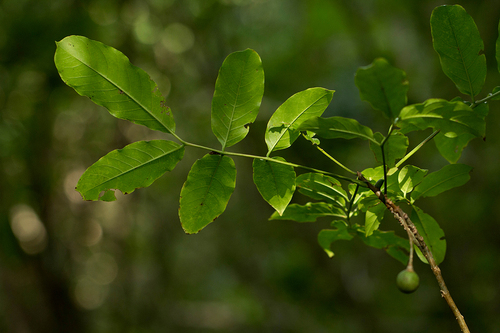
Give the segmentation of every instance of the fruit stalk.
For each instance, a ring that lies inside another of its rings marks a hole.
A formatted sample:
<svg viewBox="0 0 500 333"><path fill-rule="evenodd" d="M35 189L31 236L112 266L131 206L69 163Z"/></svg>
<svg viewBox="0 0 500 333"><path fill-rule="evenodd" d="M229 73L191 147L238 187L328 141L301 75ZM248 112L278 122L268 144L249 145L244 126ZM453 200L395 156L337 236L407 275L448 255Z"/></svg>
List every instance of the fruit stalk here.
<svg viewBox="0 0 500 333"><path fill-rule="evenodd" d="M456 305L446 285L440 269L436 263L432 254L424 240L407 214L398 206L394 204L391 200L372 184L358 171L358 179L366 184L369 189L378 197L381 202L385 204L387 208L406 230L407 227L408 229L414 244L418 246L424 256L427 260L435 276L441 291L441 295L446 301L453 313L463 333L470 333L470 332L463 316Z"/></svg>

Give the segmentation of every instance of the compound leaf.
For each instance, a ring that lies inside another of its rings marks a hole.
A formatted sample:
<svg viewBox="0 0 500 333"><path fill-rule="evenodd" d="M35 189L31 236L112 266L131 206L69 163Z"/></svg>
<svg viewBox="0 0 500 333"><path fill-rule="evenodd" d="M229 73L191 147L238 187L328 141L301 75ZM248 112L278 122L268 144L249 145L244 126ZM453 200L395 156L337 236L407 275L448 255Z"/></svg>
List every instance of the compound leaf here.
<svg viewBox="0 0 500 333"><path fill-rule="evenodd" d="M217 154L208 154L194 163L182 188L180 196L180 204L179 215L182 226L186 233L190 234L198 232L207 225L215 220L219 215L223 213L234 190L236 179L236 169L233 161L230 157Z"/></svg>
<svg viewBox="0 0 500 333"><path fill-rule="evenodd" d="M304 205L294 204L289 205L285 210L281 216L276 212L271 215L270 220L290 220L298 222L315 222L317 218L324 217L335 217L346 218L346 213L340 208L324 202L317 202L313 203L308 203Z"/></svg>
<svg viewBox="0 0 500 333"><path fill-rule="evenodd" d="M268 155L272 152L290 147L300 134L299 127L304 121L312 117L321 116L330 103L333 96L334 91L323 88L311 88L295 94L285 101L273 114L268 123L265 135L265 139L268 149Z"/></svg>
<svg viewBox="0 0 500 333"><path fill-rule="evenodd" d="M405 72L392 66L384 58L378 58L369 66L359 68L355 77L355 83L359 90L361 99L369 102L373 108L380 111L388 118L392 120L398 117L400 110L406 105L407 99L408 83Z"/></svg>
<svg viewBox="0 0 500 333"><path fill-rule="evenodd" d="M281 215L291 200L295 189L295 181L296 175L293 167L291 166L259 159L254 159L253 164L253 180L263 198ZM273 158L284 162L286 160L278 156Z"/></svg>
<svg viewBox="0 0 500 333"><path fill-rule="evenodd" d="M69 86L76 90L78 94L89 97L93 102L108 109L111 114L118 118L128 120L154 130L175 133L175 124L172 112L166 103L157 86L143 70L131 64L126 56L119 51L102 43L80 36L69 36L57 43L57 49L55 55L55 63L62 80Z"/></svg>
<svg viewBox="0 0 500 333"><path fill-rule="evenodd" d="M82 196L86 200L92 200L111 201L116 200L113 190L117 189L126 194L133 192L136 188L147 187L167 171L171 171L182 158L184 151L184 147L172 141L158 140L152 141L139 141L126 146L122 149L115 150L109 153L100 159L85 171L78 183L76 189Z"/></svg>
<svg viewBox="0 0 500 333"><path fill-rule="evenodd" d="M254 50L248 49L246 50L232 53L226 58L221 67L216 82L214 95L212 101L211 123L212 131L222 145L222 150L235 144L242 140L246 136L249 131L249 125L256 119L259 109L264 91L264 73L261 60L258 54Z"/></svg>
<svg viewBox="0 0 500 333"><path fill-rule="evenodd" d="M484 45L476 25L471 16L460 5L443 5L435 8L432 13L430 22L434 48L439 55L441 64L443 71L455 84L461 93L474 97L480 92L484 84L487 70L486 65L486 59L483 53Z"/></svg>
<svg viewBox="0 0 500 333"><path fill-rule="evenodd" d="M441 170L432 173L426 176L419 185L417 185L411 194L412 200L416 200L421 197L426 197L435 196L443 192L466 183L470 178L470 173L473 167L463 164L452 164L444 166Z"/></svg>
<svg viewBox="0 0 500 333"><path fill-rule="evenodd" d="M444 231L440 227L436 221L429 215L425 213L417 207L413 206L411 215L411 219L417 229L424 239L425 242L431 251L435 260L438 266L444 259L446 251L446 243ZM417 252L420 258L423 262L428 263L424 256L421 257L421 253Z"/></svg>
<svg viewBox="0 0 500 333"><path fill-rule="evenodd" d="M313 117L303 122L298 128L299 131L310 131L316 133L319 137L327 139L334 139L338 138L347 139L353 139L357 138L369 140L375 144L379 144L374 138L372 130L368 127L360 124L357 120L349 118L335 116L335 117L324 118L318 117Z"/></svg>

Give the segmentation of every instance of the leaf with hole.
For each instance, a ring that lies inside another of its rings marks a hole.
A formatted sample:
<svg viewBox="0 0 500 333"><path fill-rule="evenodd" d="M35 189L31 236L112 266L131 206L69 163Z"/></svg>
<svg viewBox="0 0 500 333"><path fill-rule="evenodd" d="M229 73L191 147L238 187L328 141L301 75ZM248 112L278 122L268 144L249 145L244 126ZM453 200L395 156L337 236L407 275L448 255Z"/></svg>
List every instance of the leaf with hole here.
<svg viewBox="0 0 500 333"><path fill-rule="evenodd" d="M227 57L220 68L218 77L216 81L214 95L212 101L211 123L212 131L222 145L222 150L235 144L244 139L249 131L248 124L253 123L256 119L264 92L264 73L261 60L258 54L254 50L248 49L243 51L234 52Z"/></svg>
<svg viewBox="0 0 500 333"><path fill-rule="evenodd" d="M227 156L216 154L208 154L194 163L182 188L180 196L180 204L179 215L182 226L186 233L190 234L198 232L224 212L228 202L235 188L236 178L236 169L233 160Z"/></svg>
<svg viewBox="0 0 500 333"><path fill-rule="evenodd" d="M358 138L372 141L373 143L378 144L379 142L374 138L372 130L368 127L360 124L357 120L353 119L335 116L335 117L324 118L318 117L313 117L303 122L298 129L301 131L310 131L316 133L317 136L327 139L334 139L338 138L347 139L354 139Z"/></svg>
<svg viewBox="0 0 500 333"><path fill-rule="evenodd" d="M300 134L299 127L303 122L310 118L317 116L321 116L330 103L333 96L334 91L323 88L311 88L295 94L285 101L274 113L271 117L268 123L265 135L265 139L268 149L268 155L272 152L290 147Z"/></svg>
<svg viewBox="0 0 500 333"><path fill-rule="evenodd" d="M459 101L454 102L450 102L440 99L429 99L423 103L410 105L404 108L401 112L397 125L399 126L402 133L407 133L416 130L423 130L430 128L441 131L435 138L436 145L442 156L446 158L450 163L456 163L460 156L463 149L472 138L485 136L485 111L476 110Z"/></svg>
<svg viewBox="0 0 500 333"><path fill-rule="evenodd" d="M102 43L80 36L69 36L57 43L57 49L55 55L55 63L62 80L69 86L76 90L78 94L89 97L93 102L106 108L115 117L131 121L154 130L175 133L175 124L172 112L157 86L143 70L131 64L128 58L119 51Z"/></svg>
<svg viewBox="0 0 500 333"><path fill-rule="evenodd" d="M101 158L84 172L77 185L76 189L82 196L86 200L92 200L111 201L116 200L113 190L119 190L125 194L133 192L137 188L150 186L154 181L168 171L171 171L182 158L184 153L184 147L172 141L158 140L152 141L139 141L126 146L122 149L114 150Z"/></svg>

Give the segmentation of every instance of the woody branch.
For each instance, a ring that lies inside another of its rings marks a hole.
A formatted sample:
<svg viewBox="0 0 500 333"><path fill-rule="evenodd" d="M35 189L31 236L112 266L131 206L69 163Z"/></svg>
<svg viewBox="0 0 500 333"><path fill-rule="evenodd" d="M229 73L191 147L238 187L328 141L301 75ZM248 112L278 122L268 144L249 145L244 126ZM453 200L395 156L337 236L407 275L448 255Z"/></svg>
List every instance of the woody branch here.
<svg viewBox="0 0 500 333"><path fill-rule="evenodd" d="M358 179L364 182L368 187L379 199L387 208L399 222L405 230L409 231L408 235L412 235L414 244L418 247L428 262L440 288L441 294L448 304L456 318L463 333L470 333L463 316L454 302L442 276L440 268L436 263L432 254L426 243L409 217L400 207L396 205L385 195L376 187L372 184L359 172L357 172Z"/></svg>

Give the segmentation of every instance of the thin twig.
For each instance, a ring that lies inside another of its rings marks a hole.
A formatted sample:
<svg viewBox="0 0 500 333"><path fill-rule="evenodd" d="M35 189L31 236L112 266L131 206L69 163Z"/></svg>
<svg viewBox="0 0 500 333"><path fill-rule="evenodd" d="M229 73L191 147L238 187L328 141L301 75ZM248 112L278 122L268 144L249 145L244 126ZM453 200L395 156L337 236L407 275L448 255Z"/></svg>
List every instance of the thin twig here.
<svg viewBox="0 0 500 333"><path fill-rule="evenodd" d="M439 285L442 297L445 299L456 318L463 333L470 333L470 332L463 316L454 302L442 276L440 269L436 263L432 254L426 243L409 217L401 208L393 203L386 195L382 194L380 190L373 185L358 171L358 179L365 182L368 187L386 206L405 229L408 228L411 232L414 244L418 246L420 250L427 260L434 274Z"/></svg>

